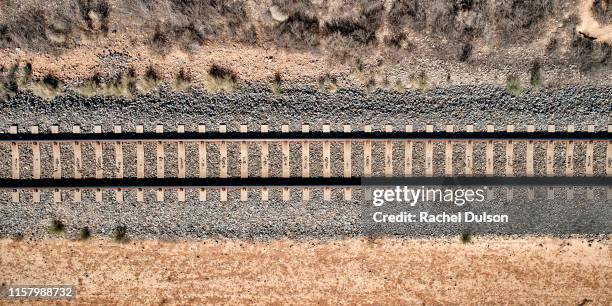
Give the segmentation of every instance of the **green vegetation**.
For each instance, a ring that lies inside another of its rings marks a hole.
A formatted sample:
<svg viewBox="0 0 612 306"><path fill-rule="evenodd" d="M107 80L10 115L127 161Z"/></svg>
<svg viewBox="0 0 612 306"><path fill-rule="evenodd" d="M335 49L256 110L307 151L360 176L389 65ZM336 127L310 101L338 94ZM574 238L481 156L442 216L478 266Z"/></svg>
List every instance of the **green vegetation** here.
<svg viewBox="0 0 612 306"><path fill-rule="evenodd" d="M119 242L124 242L128 241L127 232L127 227L121 225L119 226L118 226L113 229L111 237L112 237L114 241Z"/></svg>
<svg viewBox="0 0 612 306"><path fill-rule="evenodd" d="M48 229L48 231L50 234L57 235L63 234L65 230L65 226L63 222L60 220L55 219L53 220L52 220L50 225Z"/></svg>
<svg viewBox="0 0 612 306"><path fill-rule="evenodd" d="M472 242L473 234L471 231L464 231L461 235L461 242L465 244L470 243Z"/></svg>
<svg viewBox="0 0 612 306"><path fill-rule="evenodd" d="M415 88L422 91L427 89L428 85L429 79L424 71L422 71L417 75L412 77L412 83Z"/></svg>
<svg viewBox="0 0 612 306"><path fill-rule="evenodd" d="M84 227L80 229L79 234L79 240L86 240L90 238L91 236L91 232L89 228L88 227Z"/></svg>
<svg viewBox="0 0 612 306"><path fill-rule="evenodd" d="M191 88L193 80L193 79L190 72L188 70L187 72L182 68L181 68L174 81L172 84L172 86L175 91L185 91Z"/></svg>
<svg viewBox="0 0 612 306"><path fill-rule="evenodd" d="M337 90L337 79L335 76L331 75L327 73L319 77L318 82L319 88L321 91L334 92Z"/></svg>
<svg viewBox="0 0 612 306"><path fill-rule="evenodd" d="M238 86L238 80L236 75L233 71L228 68L220 66L213 64L209 70L208 75L204 82L205 87L208 91L213 92L227 92L235 90Z"/></svg>
<svg viewBox="0 0 612 306"><path fill-rule="evenodd" d="M538 61L534 61L530 70L530 83L532 87L537 88L541 87L542 85L542 80L541 69L540 65Z"/></svg>
<svg viewBox="0 0 612 306"><path fill-rule="evenodd" d="M282 93L282 89L281 84L282 86L282 80L281 76L279 72L276 72L272 81L271 87L272 91L275 95L279 95Z"/></svg>
<svg viewBox="0 0 612 306"><path fill-rule="evenodd" d="M519 78L515 75L509 75L506 82L506 87L509 93L513 95L513 96L517 96L521 94L523 89Z"/></svg>

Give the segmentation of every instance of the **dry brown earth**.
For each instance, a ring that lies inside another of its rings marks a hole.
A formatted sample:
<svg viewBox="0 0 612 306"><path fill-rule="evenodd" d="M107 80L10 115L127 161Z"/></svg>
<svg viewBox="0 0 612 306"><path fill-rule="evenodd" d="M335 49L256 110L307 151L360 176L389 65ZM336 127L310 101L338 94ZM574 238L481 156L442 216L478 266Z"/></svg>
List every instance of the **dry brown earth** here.
<svg viewBox="0 0 612 306"><path fill-rule="evenodd" d="M453 239L427 240L335 240L326 242L281 240L266 242L222 241L172 242L137 241L121 244L106 240L76 242L63 240L27 241L0 240L1 281L6 284L77 284L79 304L221 304L411 304L507 304L576 305L586 301L590 305L609 305L612 300L612 250L608 241L590 242L583 239L521 238L491 238L477 237L473 243L465 244Z"/></svg>

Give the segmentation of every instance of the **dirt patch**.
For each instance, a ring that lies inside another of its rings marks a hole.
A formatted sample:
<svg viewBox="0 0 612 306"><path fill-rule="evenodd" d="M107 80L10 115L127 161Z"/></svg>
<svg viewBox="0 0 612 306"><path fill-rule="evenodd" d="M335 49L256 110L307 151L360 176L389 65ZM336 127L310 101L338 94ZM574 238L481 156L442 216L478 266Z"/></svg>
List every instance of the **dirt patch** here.
<svg viewBox="0 0 612 306"><path fill-rule="evenodd" d="M591 0L582 0L580 4L580 15L581 23L577 26L576 30L580 33L593 39L596 39L603 42L612 43L612 25L600 24L595 18L593 12L594 5L597 5Z"/></svg>
<svg viewBox="0 0 612 306"><path fill-rule="evenodd" d="M354 304L503 304L509 302L519 304L578 304L585 300L591 301L596 305L608 304L612 299L612 251L607 241L600 242L577 239L564 240L543 238L505 239L476 237L472 243L463 244L458 240L402 240L386 239L370 240L298 241L286 240L266 242L225 241L171 242L137 241L121 244L105 240L74 242L61 240L32 242L0 240L2 284L75 284L78 289L78 302L85 304L141 304L174 303L189 304L209 303Z"/></svg>

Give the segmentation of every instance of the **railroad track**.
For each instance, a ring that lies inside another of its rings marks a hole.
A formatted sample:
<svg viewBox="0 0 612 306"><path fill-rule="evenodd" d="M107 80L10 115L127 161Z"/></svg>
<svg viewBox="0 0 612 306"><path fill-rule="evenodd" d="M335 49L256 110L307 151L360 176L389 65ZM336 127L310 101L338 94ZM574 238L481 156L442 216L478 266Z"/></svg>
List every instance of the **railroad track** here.
<svg viewBox="0 0 612 306"><path fill-rule="evenodd" d="M186 131L182 124L170 131L158 124L153 131L147 133L141 125L131 132L123 131L121 126L114 126L112 130L102 133L102 126L94 126L91 133L81 133L81 126L73 126L69 132L60 132L59 126L51 126L48 133L40 133L37 125L20 131L17 126L10 126L8 133L0 133L0 151L4 147L7 153L0 156L0 162L9 166L10 174L0 178L0 188L11 191L13 201L20 202L20 191L32 192L32 202L39 202L41 191L52 190L54 202L62 201L62 190L72 190L72 201L80 202L82 189L94 189L96 201L102 201L102 189L116 189L116 201L121 202L127 189L135 189L137 201L143 201L145 189L154 189L158 201L163 201L165 191L175 190L179 201L185 201L186 188L199 189L199 200L206 201L209 188L219 189L220 201L226 201L229 189L240 189L240 200L247 200L249 189L260 189L262 201L268 199L270 189L281 189L282 199L289 200L291 189L300 188L304 200L309 200L309 191L314 188L323 189L323 200L331 200L331 188L343 188L345 200L352 197L352 188L370 184L393 184L402 176L402 184L419 185L536 185L549 186L549 197L553 197L552 186L606 186L611 197L612 165L612 124L604 131L596 131L595 126L588 126L587 131L576 131L572 125L558 131L552 124L544 131L536 131L531 124L519 130L510 125L500 129L490 125L483 131L475 131L471 125L460 131L449 125L439 132L429 124L421 131L408 124L400 128L388 125L375 132L369 124L357 131L346 125L339 131L332 131L328 124L319 131L311 130L310 125L303 125L299 131L292 131L284 124L279 131L271 131L267 125L260 126L256 131L250 131L243 124L238 131L228 131L224 124L211 130L200 124L195 131ZM43 147L50 147L50 158L45 158L41 153ZM167 154L174 155L173 165L167 165ZM271 167L277 165L280 171L271 174ZM108 154L112 154L113 165L108 165ZM126 166L133 169L132 174L126 175ZM589 189L586 196L593 199L593 191ZM168 168L173 168L173 176L167 176ZM567 197L574 197L571 188ZM63 167L70 168L70 176ZM50 169L45 177L43 169ZM154 158L145 158L154 152Z"/></svg>

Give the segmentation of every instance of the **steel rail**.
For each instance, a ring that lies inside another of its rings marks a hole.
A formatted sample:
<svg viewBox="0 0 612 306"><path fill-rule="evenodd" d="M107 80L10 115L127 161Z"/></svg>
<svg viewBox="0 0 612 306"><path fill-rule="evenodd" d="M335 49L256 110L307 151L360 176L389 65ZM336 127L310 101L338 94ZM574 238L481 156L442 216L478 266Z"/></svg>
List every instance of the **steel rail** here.
<svg viewBox="0 0 612 306"><path fill-rule="evenodd" d="M0 134L0 142L7 143L54 142L135 142L158 141L209 142L225 141L230 142L242 142L311 141L426 141L502 141L510 140L517 141L612 141L612 133L606 132L545 132L541 131L535 132L412 132L357 132L312 132L308 133L294 132L250 132L246 133L234 132L221 133L215 132L198 133L194 132L179 133L175 132L153 133L90 133L76 134L72 133L40 134L25 133L21 134L12 134L4 133Z"/></svg>
<svg viewBox="0 0 612 306"><path fill-rule="evenodd" d="M329 188L383 186L506 186L552 186L564 187L577 186L612 186L612 177L396 177L382 177L362 178L358 177L344 178L339 177L331 178L280 178L273 178L151 178L139 179L135 178L81 179L73 179L69 178L63 179L0 179L0 190L45 189L125 189L184 188L261 188L265 187L276 188Z"/></svg>

